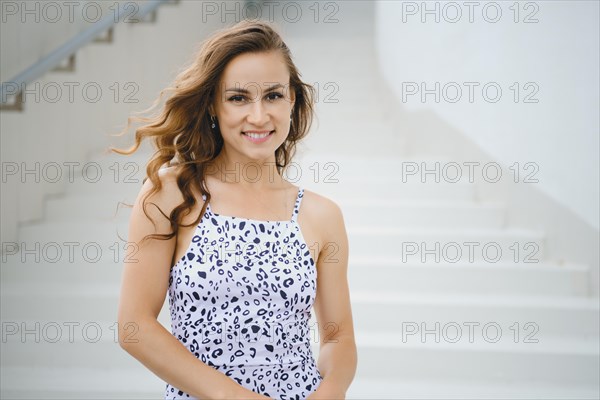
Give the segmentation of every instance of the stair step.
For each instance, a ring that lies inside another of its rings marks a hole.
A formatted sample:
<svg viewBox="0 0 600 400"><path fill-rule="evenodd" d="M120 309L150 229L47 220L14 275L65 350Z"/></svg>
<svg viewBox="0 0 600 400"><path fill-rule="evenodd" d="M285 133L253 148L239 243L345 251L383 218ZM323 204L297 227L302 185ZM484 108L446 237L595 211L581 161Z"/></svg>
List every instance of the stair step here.
<svg viewBox="0 0 600 400"><path fill-rule="evenodd" d="M485 204L469 202L409 202L392 202L385 204L368 201L364 201L360 204L353 205L340 201L340 206L344 215L345 222L348 227L377 225L383 227L401 226L408 228L414 227L427 228L450 228L459 226L463 228L484 228L495 229L503 228L505 224L505 211L504 206L497 204ZM386 217L377 219L378 215Z"/></svg>
<svg viewBox="0 0 600 400"><path fill-rule="evenodd" d="M589 267L572 264L559 265L545 262L532 264L524 263L484 263L480 262L438 263L404 263L394 258L385 259L373 257L350 257L348 269L348 281L352 291L363 291L367 290L404 293L443 293L527 295L584 296L589 295ZM93 263L67 262L50 263L42 260L38 263L31 259L22 263L19 255L14 255L0 270L0 278L2 282L19 284L34 283L61 283L75 286L84 285L92 282L102 284L113 284L120 282L124 264L113 260Z"/></svg>
<svg viewBox="0 0 600 400"><path fill-rule="evenodd" d="M423 343L402 343L400 335L388 333L368 333L357 331L356 338L360 362L358 364L357 375L364 378L405 379L458 379L489 380L499 382L528 381L591 385L598 383L600 360L597 337L583 342L579 339L569 340L563 337L552 338L548 336L538 343L514 343L510 341L494 343L464 343L429 342Z"/></svg>
<svg viewBox="0 0 600 400"><path fill-rule="evenodd" d="M0 396L4 399L122 399L164 399L165 382L138 363L139 367L135 368L121 368L117 367L101 368L92 368L88 366L73 367L45 366L9 367L4 365L0 372L3 383Z"/></svg>
<svg viewBox="0 0 600 400"><path fill-rule="evenodd" d="M511 381L544 381L574 384L590 385L597 381L600 353L597 336L584 340L567 336L546 335L537 343L530 343L520 340L515 343L512 338L493 343L475 339L472 344L466 339L455 342L443 340L436 344L432 334L426 341L414 340L403 341L400 333L394 332L375 332L356 330L356 339L359 361L357 376L364 378L382 378L391 380L400 377L408 379L474 379L500 382ZM86 330L88 336L83 337L83 324L74 328L71 342L65 326L55 321L53 327L44 328L47 324L40 324L40 341L35 343L31 333L23 339L17 335L8 336L3 351L3 367L89 367L89 360L93 358L95 367L110 368L122 368L136 370L143 368L137 360L123 350L115 340L114 331L108 329L109 322L96 322L101 330L90 328ZM318 339L310 342L316 359L319 354ZM62 337L57 334L56 325L62 326ZM29 331L34 330L30 324Z"/></svg>
<svg viewBox="0 0 600 400"><path fill-rule="evenodd" d="M423 175L425 169L431 169L438 164L441 172L452 161L436 158L397 158L385 157L377 158L365 156L364 158L310 153L304 154L300 153L284 176L291 182L321 194L342 200L347 197L377 200L382 198L395 200L416 199L474 200L475 185L468 180L467 169L463 169L459 179L455 181L454 176L443 172L437 177L431 174ZM131 202L139 191L146 173L145 166L151 156L144 152L130 156L102 155L97 156L87 163L80 165L86 167L85 173L78 172L67 185L67 194L80 194L85 193L95 195L108 193L120 197L127 197ZM239 172L241 178L250 172ZM412 173L412 168L416 168L417 173ZM372 171L377 171L375 177ZM372 193L378 193L376 198Z"/></svg>
<svg viewBox="0 0 600 400"><path fill-rule="evenodd" d="M438 227L447 228L459 226L463 228L503 228L505 221L505 211L503 205L494 203L484 203L449 201L395 201L386 200L360 201L342 198L339 205L342 209L347 226L372 225L387 227L397 226L408 227ZM128 221L132 210L124 205L118 205L119 201L124 200L115 195L102 195L78 194L65 197L51 198L46 203L46 221L109 221L114 218L124 221ZM375 215L385 216L385 218L376 218ZM124 203L132 204L131 200Z"/></svg>
<svg viewBox="0 0 600 400"><path fill-rule="evenodd" d="M477 261L496 262L502 261L527 262L538 263L544 261L544 232L514 228L499 230L494 229L428 228L424 229L396 227L351 227L347 229L350 247L358 257L370 254L385 258L395 258L405 262L431 262L442 263L462 261L473 262Z"/></svg>
<svg viewBox="0 0 600 400"><path fill-rule="evenodd" d="M363 329L411 333L416 332L411 338L415 339L428 330L449 330L451 336L460 328L463 334L468 333L471 325L477 333L487 329L492 337L499 331L502 340L511 340L511 337L526 337L543 341L546 335L571 335L583 338L597 337L600 333L600 307L598 298L564 297L545 296L432 294L409 293L405 294L374 292L350 292L353 313L357 326Z"/></svg>
<svg viewBox="0 0 600 400"><path fill-rule="evenodd" d="M562 265L550 263L486 263L482 262L436 263L402 263L397 259L362 258L354 257L349 261L348 276L351 292L372 291L404 293L439 294L461 293L468 294L517 295L576 296L588 296L590 291L589 286L589 266L570 264Z"/></svg>
<svg viewBox="0 0 600 400"><path fill-rule="evenodd" d="M499 326L502 332L511 332L516 329L519 334L540 337L547 335L578 335L584 338L599 334L600 307L598 298L576 297L456 294L385 293L380 291L355 292L350 294L357 329L378 329L399 332L412 326L422 329L434 329L437 323L449 329L456 324L467 329L470 322L478 323L477 329L487 324ZM35 321L68 319L72 321L116 321L120 289L120 284L101 285L92 283L79 285L34 283L14 284L2 282L2 316L5 321L31 320ZM166 324L170 324L168 293L158 318Z"/></svg>
<svg viewBox="0 0 600 400"><path fill-rule="evenodd" d="M455 262L462 260L470 262L484 261L493 263L503 261L541 263L544 259L544 232L517 228L503 229L469 229L439 228L427 229L392 227L363 227L347 227L350 248L356 256L377 254L378 257L395 258L404 262ZM90 262L123 260L128 232L128 221L116 220L112 222L97 222L92 225L85 222L47 222L25 226L20 229L18 242L29 252L23 252L24 260L66 260L69 254L69 246L65 243L75 243L74 259L78 262ZM19 258L15 254L6 257Z"/></svg>
<svg viewBox="0 0 600 400"><path fill-rule="evenodd" d="M505 382L499 383L485 380L475 381L468 379L463 380L437 379L413 379L396 377L395 379L360 378L348 389L347 400L380 399L392 400L405 399L409 400L418 399L428 400L433 399L445 400L450 399L471 400L491 399L504 400L508 399L533 400L545 399L549 400L554 399L558 400L571 399L598 399L600 392L598 385L591 384L585 385L572 385L550 382Z"/></svg>
<svg viewBox="0 0 600 400"><path fill-rule="evenodd" d="M4 368L0 372L3 384L0 395L4 399L77 400L90 399L164 399L165 382L148 370L141 367L135 370L114 368L107 369L83 367L79 368L10 367ZM348 390L346 399L350 400L381 399L499 399L513 398L537 400L542 399L597 399L600 393L597 385L569 385L552 382L508 382L498 383L491 381L475 382L471 380L429 379L417 380L404 377L390 380L357 377Z"/></svg>
<svg viewBox="0 0 600 400"><path fill-rule="evenodd" d="M371 156L367 154L356 156L332 152L322 153L317 149L309 151L300 145L291 165L290 169L299 170L300 174L290 171L290 178L295 178L295 175L314 177L327 177L327 180L339 179L344 181L359 180L366 178L385 180L396 177L405 178L421 178L421 172L429 171L435 167L442 171L456 165L466 168L465 165L450 158L423 156L408 157L404 156ZM74 167L74 174L71 179L85 183L104 182L108 184L134 181L140 182L146 175L145 167L152 157L152 153L142 148L130 155L122 155L105 152L93 155L88 162L79 164ZM449 181L454 179L447 172L439 177ZM339 112L349 112L346 108L340 107ZM431 178L435 176L429 173L424 177ZM64 180L69 179L65 169ZM462 179L468 178L465 174L461 174ZM240 174L244 172L240 167ZM461 168L462 173L467 171ZM374 177L373 171L377 172Z"/></svg>
<svg viewBox="0 0 600 400"><path fill-rule="evenodd" d="M466 181L460 181L455 183L428 181L424 183L416 181L402 182L399 177L389 179L381 178L353 181L348 180L342 181L327 181L327 175L321 175L318 182L314 182L314 177L307 175L303 175L299 178L291 177L292 183L340 202L347 197L359 198L362 202L386 198L397 201L414 200L426 200L434 198L452 201L473 201L475 197L475 185ZM143 177L136 181L133 178L131 182L110 183L106 182L102 183L91 180L82 182L78 180L66 186L69 194L73 193L96 195L109 194L126 200L130 203L135 199L142 186ZM114 179L112 178L100 178L104 179Z"/></svg>

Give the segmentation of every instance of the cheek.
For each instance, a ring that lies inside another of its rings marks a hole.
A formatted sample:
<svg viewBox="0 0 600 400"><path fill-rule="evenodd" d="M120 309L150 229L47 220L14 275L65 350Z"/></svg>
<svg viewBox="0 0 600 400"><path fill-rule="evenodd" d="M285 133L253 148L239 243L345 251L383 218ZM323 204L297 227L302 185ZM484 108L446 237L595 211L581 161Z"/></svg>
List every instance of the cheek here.
<svg viewBox="0 0 600 400"><path fill-rule="evenodd" d="M282 105L273 106L271 113L273 120L274 120L280 123L284 123L288 121L290 117L290 112L291 112L289 108L290 107L285 104L280 104Z"/></svg>
<svg viewBox="0 0 600 400"><path fill-rule="evenodd" d="M230 107L228 108L223 108L221 115L222 125L227 126L234 126L240 123L243 119L243 112L239 109L234 109Z"/></svg>

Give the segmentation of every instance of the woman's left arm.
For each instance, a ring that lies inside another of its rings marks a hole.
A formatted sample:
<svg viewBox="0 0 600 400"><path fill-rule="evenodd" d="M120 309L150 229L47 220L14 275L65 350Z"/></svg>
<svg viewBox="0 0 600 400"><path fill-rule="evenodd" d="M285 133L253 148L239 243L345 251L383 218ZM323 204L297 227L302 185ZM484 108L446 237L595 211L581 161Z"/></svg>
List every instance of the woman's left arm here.
<svg viewBox="0 0 600 400"><path fill-rule="evenodd" d="M324 378L317 390L310 395L307 399L345 399L346 392L355 376L357 364L357 351L355 342L353 322L347 276L349 245L342 212L338 205L328 200L326 206L321 208L322 217L320 226L324 229L323 236L323 245L320 250L317 265L317 292L314 304L314 308L319 332L319 348L318 369Z"/></svg>

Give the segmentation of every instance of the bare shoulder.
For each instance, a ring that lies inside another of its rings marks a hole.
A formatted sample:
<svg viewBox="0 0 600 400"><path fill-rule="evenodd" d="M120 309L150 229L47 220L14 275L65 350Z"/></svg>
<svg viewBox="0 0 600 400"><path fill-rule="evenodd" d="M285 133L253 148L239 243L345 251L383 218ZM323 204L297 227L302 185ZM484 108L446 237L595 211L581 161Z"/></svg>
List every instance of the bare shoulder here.
<svg viewBox="0 0 600 400"><path fill-rule="evenodd" d="M304 188L303 196L304 200L303 205L311 214L315 214L321 217L331 216L335 214L341 217L342 211L338 204L333 200L325 196L313 191Z"/></svg>
<svg viewBox="0 0 600 400"><path fill-rule="evenodd" d="M330 240L332 236L337 237L342 231L345 235L345 226L343 214L341 207L333 200L327 197L310 190L305 189L303 196L303 206L305 214L321 228L321 236L326 240Z"/></svg>
<svg viewBox="0 0 600 400"><path fill-rule="evenodd" d="M183 200L183 196L177 184L177 179L179 174L181 170L181 166L170 166L158 170L158 176L161 183L160 197L167 201L171 201L179 203Z"/></svg>
<svg viewBox="0 0 600 400"><path fill-rule="evenodd" d="M168 216L174 208L178 206L184 200L177 184L177 176L179 171L176 166L166 168L163 168L158 171L158 176L161 186L159 190L149 194L155 189L155 184L148 177L144 182L136 200L136 208L141 209L141 201L145 199L146 210L156 222L158 215L163 217L158 219L163 223L167 222L162 213Z"/></svg>

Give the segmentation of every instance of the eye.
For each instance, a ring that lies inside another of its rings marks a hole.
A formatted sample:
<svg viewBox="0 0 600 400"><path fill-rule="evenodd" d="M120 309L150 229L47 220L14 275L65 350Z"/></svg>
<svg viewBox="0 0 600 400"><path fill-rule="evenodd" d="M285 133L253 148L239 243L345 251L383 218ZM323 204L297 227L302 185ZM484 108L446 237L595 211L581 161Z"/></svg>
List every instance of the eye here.
<svg viewBox="0 0 600 400"><path fill-rule="evenodd" d="M277 92L272 92L274 93L271 93L267 96L269 100L275 100L281 98L283 98L283 96L282 94ZM272 97L273 96L275 97Z"/></svg>
<svg viewBox="0 0 600 400"><path fill-rule="evenodd" d="M241 102L243 100L243 96L239 95L235 95L237 96L233 96L228 99L228 101L237 102Z"/></svg>

